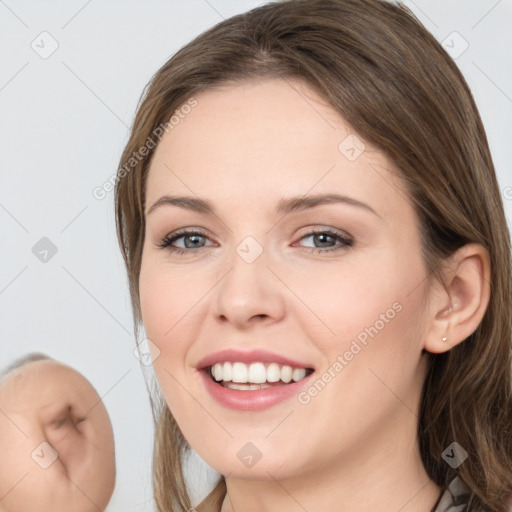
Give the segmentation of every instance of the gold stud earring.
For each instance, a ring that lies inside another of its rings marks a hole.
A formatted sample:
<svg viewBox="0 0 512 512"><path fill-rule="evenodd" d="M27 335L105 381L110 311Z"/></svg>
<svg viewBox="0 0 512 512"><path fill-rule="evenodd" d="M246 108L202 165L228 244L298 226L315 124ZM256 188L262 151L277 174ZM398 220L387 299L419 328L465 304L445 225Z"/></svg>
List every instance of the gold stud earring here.
<svg viewBox="0 0 512 512"><path fill-rule="evenodd" d="M443 336L442 339L443 342L447 342L448 338L445 336Z"/></svg>

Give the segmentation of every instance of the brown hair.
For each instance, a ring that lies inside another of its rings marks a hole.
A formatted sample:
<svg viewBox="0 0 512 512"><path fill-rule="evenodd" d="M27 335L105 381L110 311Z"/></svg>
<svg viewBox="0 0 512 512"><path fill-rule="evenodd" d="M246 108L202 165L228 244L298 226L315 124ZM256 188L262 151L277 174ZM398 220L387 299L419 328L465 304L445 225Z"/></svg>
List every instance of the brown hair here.
<svg viewBox="0 0 512 512"><path fill-rule="evenodd" d="M469 87L452 59L406 7L381 0L293 0L270 3L218 23L178 51L153 77L141 97L131 134L121 159L121 165L145 144L161 125L165 125L178 107L202 90L229 82L277 77L303 80L318 91L361 137L381 149L399 171L420 220L423 258L431 279L443 280L442 261L466 243L477 242L489 251L491 267L491 300L480 325L466 340L443 354L429 354L429 367L424 386L418 428L422 461L430 478L443 488L458 474L471 490L469 509L502 512L512 499L511 278L510 236L484 128ZM128 172L118 172L115 194L117 233L127 269L136 327L141 322L138 282L144 238L144 188L153 150ZM182 471L182 457L190 449L161 396L152 401L156 426L154 453L154 488L159 512L186 511L191 506ZM455 472L441 457L441 453L455 440L470 454ZM226 491L224 477L197 510L219 511Z"/></svg>

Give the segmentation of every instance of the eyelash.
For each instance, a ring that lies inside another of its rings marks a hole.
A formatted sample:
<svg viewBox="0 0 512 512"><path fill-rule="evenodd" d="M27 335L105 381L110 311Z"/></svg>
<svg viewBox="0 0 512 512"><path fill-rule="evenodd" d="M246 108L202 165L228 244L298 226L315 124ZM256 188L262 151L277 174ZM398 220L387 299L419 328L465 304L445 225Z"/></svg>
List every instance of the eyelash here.
<svg viewBox="0 0 512 512"><path fill-rule="evenodd" d="M327 248L316 248L312 247L308 248L302 248L303 252L325 253L334 252L348 247L352 247L353 241L350 237L344 236L337 232L327 229L321 230L313 230L300 238L300 240L316 235L327 235L340 241L341 245L337 247ZM156 244L159 248L166 249L170 252L181 255L188 252L196 251L205 247L190 248L184 249L172 246L171 244L177 240L189 236L198 235L205 238L208 238L205 232L199 229L194 230L183 230L172 235L173 236L168 235L160 242Z"/></svg>

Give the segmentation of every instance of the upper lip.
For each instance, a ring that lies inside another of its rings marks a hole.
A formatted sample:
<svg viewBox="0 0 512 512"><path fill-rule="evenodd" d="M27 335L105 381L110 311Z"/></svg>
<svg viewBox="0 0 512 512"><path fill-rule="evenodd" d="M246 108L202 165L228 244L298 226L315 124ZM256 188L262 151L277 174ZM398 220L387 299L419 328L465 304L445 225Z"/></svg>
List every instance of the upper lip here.
<svg viewBox="0 0 512 512"><path fill-rule="evenodd" d="M296 368L312 368L312 366L307 363L301 362L285 356L261 349L247 351L243 351L232 349L225 349L210 354L199 361L196 366L199 370L221 362L242 362L248 364L256 362L275 362L282 365L287 365Z"/></svg>

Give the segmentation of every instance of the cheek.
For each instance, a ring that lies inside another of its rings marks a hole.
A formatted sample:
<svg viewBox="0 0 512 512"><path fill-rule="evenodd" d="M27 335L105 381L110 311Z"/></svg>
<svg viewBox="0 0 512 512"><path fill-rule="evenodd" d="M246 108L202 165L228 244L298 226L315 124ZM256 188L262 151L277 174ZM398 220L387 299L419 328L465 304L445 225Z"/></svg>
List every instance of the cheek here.
<svg viewBox="0 0 512 512"><path fill-rule="evenodd" d="M397 316L397 309L401 309L408 293L411 289L410 280L398 267L391 254L381 255L378 264L369 257L366 262L362 257L357 265L342 262L338 265L328 266L311 271L309 275L315 275L314 279L293 278L293 288L298 297L310 308L305 317L310 324L322 321L321 330L318 335L319 340L326 340L331 347L343 340L351 339L359 335L364 340L365 329L375 325L379 331ZM299 303L296 311L302 311L303 307Z"/></svg>
<svg viewBox="0 0 512 512"><path fill-rule="evenodd" d="M197 272L187 271L186 265L172 268L161 263L147 259L142 263L139 281L139 289L142 319L146 336L152 342L149 346L155 374L162 392L170 408L175 409L175 403L184 391L177 382L183 382L185 377L187 352L195 337L195 331L200 328L204 311L203 306L206 302L198 302L208 289L207 284L197 277Z"/></svg>
<svg viewBox="0 0 512 512"><path fill-rule="evenodd" d="M185 354L204 323L212 296L211 292L222 275L223 268L215 268L202 262L194 262L178 264L166 262L164 254L151 254L147 257L143 257L139 279L139 289L142 320L147 338L156 346L163 357L154 359L155 367L165 359L167 363L174 366L183 365Z"/></svg>
<svg viewBox="0 0 512 512"><path fill-rule="evenodd" d="M163 341L167 332L173 325L173 317L176 312L177 305L175 288L177 287L175 283L171 283L165 274L156 270L156 266L152 268L148 265L141 267L141 272L139 282L140 300L142 320L147 338L158 347L160 352L164 351Z"/></svg>
<svg viewBox="0 0 512 512"><path fill-rule="evenodd" d="M190 308L201 296L196 279L191 280L186 268L168 268L159 261L143 259L139 281L139 287L142 318L147 336L150 340L157 344L165 338L172 335L174 327ZM159 346L160 350L164 347Z"/></svg>
<svg viewBox="0 0 512 512"><path fill-rule="evenodd" d="M370 370L386 379L387 383L400 386L411 380L421 355L423 324L423 311L422 300L424 289L420 284L425 275L422 263L414 253L405 261L396 250L379 251L379 258L376 262L375 253L359 260L358 265L347 266L347 270L330 270L329 275L317 272L314 284L310 281L303 284L301 290L302 295L313 311L317 312L324 325L319 325L323 333L313 338L325 356L325 366L337 375L345 375L339 381L350 378L351 383L359 383L369 392L372 382L377 387L384 388L379 380ZM332 367L338 359L338 355L343 357L343 371L336 372ZM303 323L303 329L313 330ZM398 367L403 371L397 372Z"/></svg>
<svg viewBox="0 0 512 512"><path fill-rule="evenodd" d="M410 392L418 375L418 369L421 362L424 324L423 311L423 299L425 288L421 284L425 274L421 261L411 258L408 262L402 261L393 253L381 258L377 264L364 265L356 269L342 281L336 280L327 291L327 295L338 297L335 305L326 305L330 321L336 333L336 343L325 344L325 352L329 354L330 367L342 355L343 369L331 391L337 388L344 398L345 403L356 409L358 403L366 403L365 411L377 411L385 405L396 401L390 388L400 396L412 398Z"/></svg>

